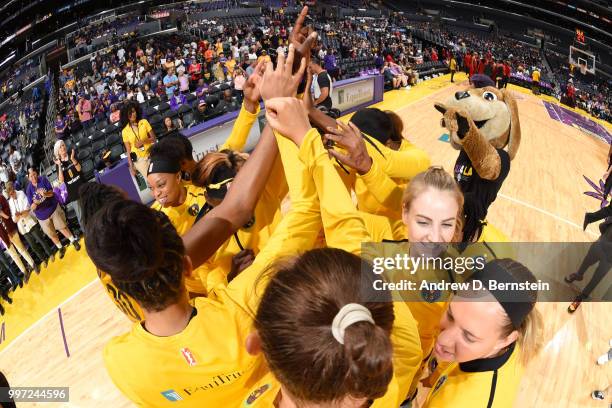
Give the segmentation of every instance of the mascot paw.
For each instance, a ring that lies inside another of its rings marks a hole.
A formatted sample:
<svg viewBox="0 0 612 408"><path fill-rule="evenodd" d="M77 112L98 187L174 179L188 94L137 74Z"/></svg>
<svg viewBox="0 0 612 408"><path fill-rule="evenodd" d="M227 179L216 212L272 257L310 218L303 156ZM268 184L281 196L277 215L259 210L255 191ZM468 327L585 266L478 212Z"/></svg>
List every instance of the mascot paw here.
<svg viewBox="0 0 612 408"><path fill-rule="evenodd" d="M437 103L433 106L444 115L441 122L442 126L447 128L451 134L455 134L460 140L463 139L470 129L470 121L466 112L462 110L452 107L448 108L440 103Z"/></svg>

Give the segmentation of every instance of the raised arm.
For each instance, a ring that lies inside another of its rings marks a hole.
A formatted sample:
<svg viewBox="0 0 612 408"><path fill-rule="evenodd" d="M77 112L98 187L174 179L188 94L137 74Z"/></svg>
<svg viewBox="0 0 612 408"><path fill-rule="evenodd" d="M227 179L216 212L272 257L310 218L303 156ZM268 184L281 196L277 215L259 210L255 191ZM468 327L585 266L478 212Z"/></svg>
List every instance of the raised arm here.
<svg viewBox="0 0 612 408"><path fill-rule="evenodd" d="M267 126L264 130L256 148L234 179L223 202L195 224L183 237L184 244L195 268L208 259L232 234L249 221L259 198L265 186L278 153L278 149L271 129Z"/></svg>

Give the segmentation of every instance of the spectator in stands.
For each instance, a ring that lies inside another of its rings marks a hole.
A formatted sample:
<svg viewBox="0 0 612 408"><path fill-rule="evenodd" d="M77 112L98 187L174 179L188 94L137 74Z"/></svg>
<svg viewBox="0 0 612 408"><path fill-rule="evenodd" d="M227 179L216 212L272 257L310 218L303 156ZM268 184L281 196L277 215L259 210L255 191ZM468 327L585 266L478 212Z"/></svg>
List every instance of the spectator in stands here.
<svg viewBox="0 0 612 408"><path fill-rule="evenodd" d="M83 230L81 214L81 210L78 201L78 194L80 186L83 184L83 177L81 171L81 165L76 158L76 150L72 149L69 155L66 146L63 140L58 140L54 146L54 161L57 166L58 172L58 179L59 183L64 183L68 194L65 202L66 206L74 211L81 229Z"/></svg>
<svg viewBox="0 0 612 408"><path fill-rule="evenodd" d="M180 91L178 87L177 86L174 90L173 95L169 98L169 102L170 108L174 111L178 111L179 107L184 104L186 103L186 98L184 94L180 93Z"/></svg>
<svg viewBox="0 0 612 408"><path fill-rule="evenodd" d="M200 99L198 103L197 109L195 111L196 122L199 123L203 122L209 119L213 114L212 110L211 109L207 104L205 100L206 99Z"/></svg>
<svg viewBox="0 0 612 408"><path fill-rule="evenodd" d="M165 88L166 94L168 98L171 98L178 84L178 78L174 73L174 69L170 67L167 71L167 75L163 78L163 84Z"/></svg>
<svg viewBox="0 0 612 408"><path fill-rule="evenodd" d="M34 270L38 273L40 272L40 268L34 261L23 244L19 235L18 228L11 215L10 205L4 195L0 193L0 239L6 248L6 252L13 260L19 269L26 277L26 281L27 281L32 270ZM21 259L22 257L26 261L30 268L28 270Z"/></svg>
<svg viewBox="0 0 612 408"><path fill-rule="evenodd" d="M77 251L81 249L78 241L67 226L66 221L65 214L55 196L51 184L47 178L43 176L39 176L37 171L30 167L28 176L30 183L26 190L26 195L31 209L34 213L46 235L51 239L58 249L60 258L63 258L66 248L62 246L56 231L59 230L74 246Z"/></svg>
<svg viewBox="0 0 612 408"><path fill-rule="evenodd" d="M4 185L9 181L9 168L6 166L4 162L0 162L0 184L1 182L3 186Z"/></svg>
<svg viewBox="0 0 612 408"><path fill-rule="evenodd" d="M131 102L127 102L122 109L121 114L122 137L127 154L130 171L134 177L137 170L145 179L147 174L148 160L148 151L150 147L155 141L155 135L151 126L147 120L142 118L140 107L137 103Z"/></svg>
<svg viewBox="0 0 612 408"><path fill-rule="evenodd" d="M92 106L91 102L87 99L83 93L80 93L77 105L76 110L79 116L79 120L83 128L87 129L87 128L91 127L92 123Z"/></svg>
<svg viewBox="0 0 612 408"><path fill-rule="evenodd" d="M183 124L180 118L177 118L175 122L169 115L164 118L164 128L165 126L164 132L160 139L169 136L180 136L179 130L183 128ZM178 127L177 125L178 122Z"/></svg>
<svg viewBox="0 0 612 408"><path fill-rule="evenodd" d="M189 78L184 72L180 72L178 76L179 90L181 94L184 94L189 93L189 87L190 89L189 82Z"/></svg>
<svg viewBox="0 0 612 408"><path fill-rule="evenodd" d="M201 77L198 81L197 86L195 91L196 93L196 97L199 98L203 98L207 94L209 86L204 81Z"/></svg>
<svg viewBox="0 0 612 408"><path fill-rule="evenodd" d="M11 182L6 184L6 193L8 197L8 201L12 218L17 225L18 231L24 238L40 262L46 266L49 259L54 259L53 251L45 239L39 225L32 216L27 198L24 191L16 190L13 183Z"/></svg>
<svg viewBox="0 0 612 408"><path fill-rule="evenodd" d="M56 138L59 140L63 140L66 138L67 134L66 129L67 131L67 123L64 119L61 114L58 113L56 116L55 126L55 130Z"/></svg>
<svg viewBox="0 0 612 408"><path fill-rule="evenodd" d="M328 111L332 109L332 101L331 97L332 87L332 81L331 77L327 71L323 69L321 65L313 60L310 61L309 70L313 76L313 84L314 90L313 95L315 99L314 102L315 107Z"/></svg>
<svg viewBox="0 0 612 408"><path fill-rule="evenodd" d="M232 95L232 89L226 89L223 93L223 97L216 108L219 113L226 113L235 111L240 109L240 104Z"/></svg>
<svg viewBox="0 0 612 408"><path fill-rule="evenodd" d="M26 178L25 168L21 154L13 145L9 145L9 162L11 169L13 172L19 188L22 189L25 187L25 176Z"/></svg>
<svg viewBox="0 0 612 408"><path fill-rule="evenodd" d="M243 69L239 67L234 71L233 78L233 80L235 93L241 101L243 98L243 88L246 81L247 80L246 75Z"/></svg>
<svg viewBox="0 0 612 408"><path fill-rule="evenodd" d="M323 63L324 68L334 80L337 80L339 75L339 69L337 65L337 61L335 53L335 50L331 49L332 50L328 50L324 58Z"/></svg>
<svg viewBox="0 0 612 408"><path fill-rule="evenodd" d="M110 108L111 112L110 111L109 119L110 123L117 123L120 119L120 115L121 113L118 107L118 104L112 104Z"/></svg>

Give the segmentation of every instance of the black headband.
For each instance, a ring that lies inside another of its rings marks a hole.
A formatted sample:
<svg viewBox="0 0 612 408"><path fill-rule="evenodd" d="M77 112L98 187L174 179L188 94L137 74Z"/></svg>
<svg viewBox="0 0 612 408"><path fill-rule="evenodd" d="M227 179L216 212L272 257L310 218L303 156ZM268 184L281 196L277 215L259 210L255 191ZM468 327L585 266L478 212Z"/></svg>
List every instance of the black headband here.
<svg viewBox="0 0 612 408"><path fill-rule="evenodd" d="M170 173L172 174L180 172L180 164L176 162L164 160L154 160L156 161L151 161L148 168L147 175L157 173Z"/></svg>
<svg viewBox="0 0 612 408"><path fill-rule="evenodd" d="M530 295L530 291L518 290L492 290L488 282L495 281L498 283L511 284L515 284L519 283L507 270L500 266L497 262L493 261L486 264L484 268L476 272L470 277L470 281L477 280L482 282L484 287L491 293L500 304L510 319L514 328L518 329L535 305L534 297Z"/></svg>

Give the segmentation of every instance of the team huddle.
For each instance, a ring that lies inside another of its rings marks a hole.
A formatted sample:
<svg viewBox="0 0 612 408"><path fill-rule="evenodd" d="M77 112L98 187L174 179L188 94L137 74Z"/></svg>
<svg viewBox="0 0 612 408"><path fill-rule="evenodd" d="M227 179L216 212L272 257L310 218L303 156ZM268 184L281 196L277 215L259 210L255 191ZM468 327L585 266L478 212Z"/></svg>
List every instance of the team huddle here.
<svg viewBox="0 0 612 408"><path fill-rule="evenodd" d="M484 222L518 147L517 124L504 133L515 113L508 113L505 122L476 123L454 105L438 105L455 143L463 143L455 178L439 166L432 166L427 153L403 138L401 117L372 108L359 110L348 124L332 119L314 106L311 92L310 51L318 35L304 23L308 10L304 7L292 31L287 55L278 54L276 64L261 62L244 85L244 102L230 136L220 149L195 162L189 140L177 134L156 141L134 107L129 108L124 139L138 149L131 169L146 178L156 202L152 207L129 200L125 193L112 186L90 182L81 188L80 197L86 249L106 290L121 311L134 323L131 331L111 340L104 349L104 361L110 377L123 394L138 406L267 407L406 407L418 397L422 407L513 407L524 365L540 348L541 319L537 308L537 289L523 291L520 301L506 302L500 290L491 289L476 302L469 287L453 291L421 291L421 297L399 298L384 290L369 298L362 291L380 277L362 271L372 257L392 254L366 254L362 242L388 243L385 248L418 258L447 243L473 242L462 252L449 251L448 255L470 258L486 254L487 261L478 271L462 274L462 280L510 284L538 281L524 265L493 251L486 241L504 241L503 234ZM462 104L470 97L501 110L506 93L490 87L467 89L455 97ZM263 100L267 124L252 154L242 152ZM493 147L480 135L497 125L507 143ZM469 149L480 143L492 165L473 160Z"/></svg>

